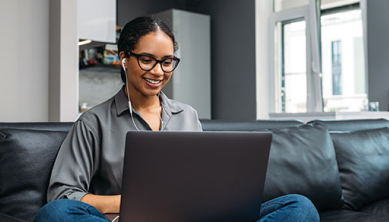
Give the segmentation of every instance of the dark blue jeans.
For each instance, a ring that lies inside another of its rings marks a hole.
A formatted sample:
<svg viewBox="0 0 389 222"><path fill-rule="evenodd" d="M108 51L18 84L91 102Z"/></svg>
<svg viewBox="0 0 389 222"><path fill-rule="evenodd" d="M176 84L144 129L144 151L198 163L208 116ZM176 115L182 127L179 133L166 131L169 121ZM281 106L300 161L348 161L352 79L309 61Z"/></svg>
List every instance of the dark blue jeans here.
<svg viewBox="0 0 389 222"><path fill-rule="evenodd" d="M260 212L260 219L256 222L273 222L277 221L282 222L319 222L320 218L316 208L311 201L307 198L301 195L292 194L279 197L268 201L262 204Z"/></svg>
<svg viewBox="0 0 389 222"><path fill-rule="evenodd" d="M257 222L273 222L277 221L284 222L318 222L320 221L318 213L311 201L303 196L302 195L291 195L286 195L266 202L261 205L260 218ZM92 206L80 201L64 199L53 201L45 205L38 213L34 221L37 222L44 222L48 221L53 222L69 222L73 221L98 222L109 222L107 218Z"/></svg>

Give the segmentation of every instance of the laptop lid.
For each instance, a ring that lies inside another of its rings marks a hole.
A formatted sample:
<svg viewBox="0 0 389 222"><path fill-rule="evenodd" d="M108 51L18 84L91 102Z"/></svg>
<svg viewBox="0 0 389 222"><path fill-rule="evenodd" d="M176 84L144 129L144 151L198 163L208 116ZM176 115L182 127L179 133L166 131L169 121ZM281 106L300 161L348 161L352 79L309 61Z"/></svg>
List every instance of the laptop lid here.
<svg viewBox="0 0 389 222"><path fill-rule="evenodd" d="M172 132L132 131L127 133L125 157L123 175L120 221L151 222L177 222L254 221L259 218L259 213L266 173L272 136L270 133L247 132Z"/></svg>

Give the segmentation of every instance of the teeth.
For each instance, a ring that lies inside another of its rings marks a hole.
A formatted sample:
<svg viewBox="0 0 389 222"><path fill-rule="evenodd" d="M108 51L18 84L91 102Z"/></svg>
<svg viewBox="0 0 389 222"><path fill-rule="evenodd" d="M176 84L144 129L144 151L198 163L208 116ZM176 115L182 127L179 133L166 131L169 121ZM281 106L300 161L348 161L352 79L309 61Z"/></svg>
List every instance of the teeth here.
<svg viewBox="0 0 389 222"><path fill-rule="evenodd" d="M145 80L153 84L157 84L161 82L162 81L157 81L145 78Z"/></svg>

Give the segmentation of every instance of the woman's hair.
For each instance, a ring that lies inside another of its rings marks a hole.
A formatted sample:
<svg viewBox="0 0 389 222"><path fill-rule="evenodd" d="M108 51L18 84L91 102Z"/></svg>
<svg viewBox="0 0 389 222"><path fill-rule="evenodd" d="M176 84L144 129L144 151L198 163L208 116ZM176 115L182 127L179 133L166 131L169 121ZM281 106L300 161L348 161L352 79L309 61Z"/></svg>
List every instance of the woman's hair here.
<svg viewBox="0 0 389 222"><path fill-rule="evenodd" d="M126 24L122 30L120 36L118 43L118 52L124 51L126 57L128 57L126 53L131 51L135 49L140 38L152 32L157 32L155 31L161 30L170 37L173 43L174 47L174 51L176 51L178 47L173 33L170 27L161 20L150 15L142 16L134 19ZM121 68L121 78L124 84L126 80L125 73L122 66Z"/></svg>

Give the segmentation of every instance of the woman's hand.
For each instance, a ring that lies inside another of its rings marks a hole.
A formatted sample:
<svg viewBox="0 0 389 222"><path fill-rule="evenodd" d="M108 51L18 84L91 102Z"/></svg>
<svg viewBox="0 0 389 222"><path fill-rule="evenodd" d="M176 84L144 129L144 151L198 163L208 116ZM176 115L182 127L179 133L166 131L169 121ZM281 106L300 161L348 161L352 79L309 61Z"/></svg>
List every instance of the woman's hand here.
<svg viewBox="0 0 389 222"><path fill-rule="evenodd" d="M109 213L119 213L120 209L120 207L121 195L99 195L87 194L80 200L83 202L93 206L97 209L102 213L104 214Z"/></svg>

